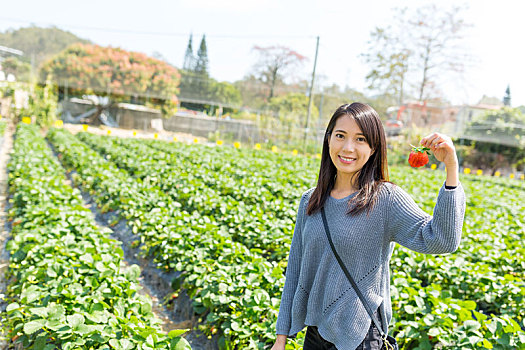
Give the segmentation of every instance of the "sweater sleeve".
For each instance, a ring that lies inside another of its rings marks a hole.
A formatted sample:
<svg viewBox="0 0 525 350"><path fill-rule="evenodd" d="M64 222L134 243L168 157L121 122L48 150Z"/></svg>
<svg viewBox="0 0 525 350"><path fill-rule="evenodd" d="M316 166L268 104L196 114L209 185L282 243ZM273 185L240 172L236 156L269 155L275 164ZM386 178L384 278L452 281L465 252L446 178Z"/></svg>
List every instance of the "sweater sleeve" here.
<svg viewBox="0 0 525 350"><path fill-rule="evenodd" d="M407 248L421 253L434 254L450 253L456 251L460 243L466 204L465 193L460 182L456 188L446 189L444 183L439 192L432 217L419 208L411 197L399 187L394 186L391 196L390 207L388 215L387 224L391 240Z"/></svg>
<svg viewBox="0 0 525 350"><path fill-rule="evenodd" d="M302 235L303 221L305 214L307 204L306 193L303 193L299 206L293 235L287 264L285 284L283 289L276 327L276 334L291 336L289 333L291 326L291 314L292 304L298 282L300 271L302 255Z"/></svg>

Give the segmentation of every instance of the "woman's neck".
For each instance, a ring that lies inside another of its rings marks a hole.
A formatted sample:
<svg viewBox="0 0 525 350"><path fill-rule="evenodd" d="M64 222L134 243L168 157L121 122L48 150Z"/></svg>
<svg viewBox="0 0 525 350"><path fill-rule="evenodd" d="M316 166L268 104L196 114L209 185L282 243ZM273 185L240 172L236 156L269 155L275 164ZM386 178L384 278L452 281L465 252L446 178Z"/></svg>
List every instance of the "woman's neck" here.
<svg viewBox="0 0 525 350"><path fill-rule="evenodd" d="M337 194L349 194L354 192L357 191L356 179L354 175L354 181L352 181L352 176L351 174L347 174L341 173L338 172L336 178L334 186L332 190L332 192L336 193Z"/></svg>

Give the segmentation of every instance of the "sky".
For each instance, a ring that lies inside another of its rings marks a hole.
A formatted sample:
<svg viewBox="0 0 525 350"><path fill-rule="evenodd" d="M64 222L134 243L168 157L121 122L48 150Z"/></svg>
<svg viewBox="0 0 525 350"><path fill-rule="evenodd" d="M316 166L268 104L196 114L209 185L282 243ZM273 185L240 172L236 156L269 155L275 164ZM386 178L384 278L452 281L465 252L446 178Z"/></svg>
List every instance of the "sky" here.
<svg viewBox="0 0 525 350"><path fill-rule="evenodd" d="M296 76L309 80L313 67L317 35L320 39L317 70L319 83L325 85L334 83L368 93L365 78L370 68L359 55L365 52L372 29L391 23L394 7L414 7L432 2L424 0L315 1L311 0L151 0L146 1L126 0L76 2L52 0L42 1L17 0L3 3L0 15L0 31L33 25L48 27L53 25L104 46L108 45L148 54L159 53L168 61L178 67L182 66L189 35L193 34L195 50L204 34L207 42L211 76L217 80L234 82L249 74L257 60L253 46L285 45L309 58ZM471 25L465 33L464 48L473 59L461 75L446 75L442 89L446 98L454 104L475 104L485 95L502 99L507 85L511 86L512 106L525 105L525 46L523 42L523 15L525 11L525 0L482 0L460 1L442 0L436 3L445 8L460 4L466 5L463 18Z"/></svg>

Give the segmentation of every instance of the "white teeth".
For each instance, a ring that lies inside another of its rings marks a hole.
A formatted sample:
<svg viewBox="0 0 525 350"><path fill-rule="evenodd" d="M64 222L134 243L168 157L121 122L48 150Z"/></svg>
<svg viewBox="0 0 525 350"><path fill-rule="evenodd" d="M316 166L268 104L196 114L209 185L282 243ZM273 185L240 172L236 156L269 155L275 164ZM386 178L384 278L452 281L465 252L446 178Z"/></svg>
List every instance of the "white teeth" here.
<svg viewBox="0 0 525 350"><path fill-rule="evenodd" d="M352 158L340 156L341 158L342 159L346 161L348 161L357 160L354 158Z"/></svg>

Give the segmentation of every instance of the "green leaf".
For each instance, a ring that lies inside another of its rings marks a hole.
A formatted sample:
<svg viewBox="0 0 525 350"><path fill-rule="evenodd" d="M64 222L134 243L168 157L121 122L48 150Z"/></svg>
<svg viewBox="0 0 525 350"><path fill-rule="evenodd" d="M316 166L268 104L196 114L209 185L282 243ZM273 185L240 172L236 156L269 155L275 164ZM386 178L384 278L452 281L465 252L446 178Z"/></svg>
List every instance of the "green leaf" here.
<svg viewBox="0 0 525 350"><path fill-rule="evenodd" d="M79 260L85 263L90 265L93 264L94 260L91 254L85 254L81 256L80 255Z"/></svg>
<svg viewBox="0 0 525 350"><path fill-rule="evenodd" d="M33 349L37 350L41 350L45 349L47 338L47 334L45 333L41 334L39 334L35 340L33 347Z"/></svg>
<svg viewBox="0 0 525 350"><path fill-rule="evenodd" d="M490 349L494 348L493 347L493 346L487 339L483 339L482 344L485 348Z"/></svg>
<svg viewBox="0 0 525 350"><path fill-rule="evenodd" d="M31 321L27 323L25 323L23 328L25 334L30 335L41 329L45 325L46 321L47 320L42 319L38 319L38 320Z"/></svg>
<svg viewBox="0 0 525 350"><path fill-rule="evenodd" d="M27 288L23 290L20 297L23 302L29 304L39 299L42 295L38 287L34 285L32 285Z"/></svg>
<svg viewBox="0 0 525 350"><path fill-rule="evenodd" d="M116 349L120 349L120 344L118 339L114 339L114 338L109 340L109 344L114 348Z"/></svg>
<svg viewBox="0 0 525 350"><path fill-rule="evenodd" d="M480 327L481 329L481 325L478 321L472 320L467 320L464 322L464 326L465 330L474 331L479 329Z"/></svg>
<svg viewBox="0 0 525 350"><path fill-rule="evenodd" d="M190 345L187 341L187 340L181 337L177 337L179 338L174 338L171 340L170 347L173 350L190 350L192 349Z"/></svg>
<svg viewBox="0 0 525 350"><path fill-rule="evenodd" d="M9 313L15 310L18 310L20 307L21 306L17 303L15 302L10 304L6 307L6 311Z"/></svg>
<svg viewBox="0 0 525 350"><path fill-rule="evenodd" d="M134 264L128 267L126 274L127 274L127 278L132 281L137 281L141 274L141 270L139 266Z"/></svg>
<svg viewBox="0 0 525 350"><path fill-rule="evenodd" d="M185 333L189 331L189 329L173 329L175 330L171 330L168 334L169 337L172 338L178 337Z"/></svg>
<svg viewBox="0 0 525 350"><path fill-rule="evenodd" d="M47 307L41 307L37 308L32 308L28 310L34 315L36 315L42 318L46 318L48 315L48 311L49 311Z"/></svg>
<svg viewBox="0 0 525 350"><path fill-rule="evenodd" d="M435 337L441 334L441 330L439 328L435 327L431 328L428 332L428 335Z"/></svg>
<svg viewBox="0 0 525 350"><path fill-rule="evenodd" d="M67 322L69 326L73 329L75 329L82 324L84 324L85 320L83 315L79 314L73 314L75 315L70 315L66 316Z"/></svg>

